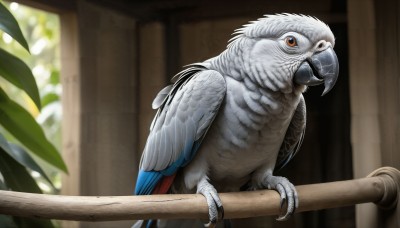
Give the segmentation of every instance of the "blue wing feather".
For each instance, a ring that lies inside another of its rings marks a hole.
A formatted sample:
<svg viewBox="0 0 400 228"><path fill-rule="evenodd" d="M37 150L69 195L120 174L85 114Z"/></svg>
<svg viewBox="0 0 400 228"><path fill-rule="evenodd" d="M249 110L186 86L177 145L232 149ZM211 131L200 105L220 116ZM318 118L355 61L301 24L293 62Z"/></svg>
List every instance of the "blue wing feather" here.
<svg viewBox="0 0 400 228"><path fill-rule="evenodd" d="M135 192L136 195L145 195L152 194L158 183L166 176L172 176L181 168L185 166L192 160L199 148L211 124L215 117L225 95L226 90L225 81L220 73L214 71L208 70L203 66L194 66L181 72L178 79L173 86L168 88L169 92L167 96L163 93L157 101L155 106L159 108L150 130L150 134L143 153L137 182ZM199 98L199 93L193 93L196 98L193 98L191 94L184 92L194 90L203 91L203 93ZM165 134L177 134L173 137L177 137L183 141L171 139ZM167 147L169 143L174 143L171 147ZM213 93L207 92L208 89ZM178 115L177 110L181 111ZM188 81L195 81L192 83Z"/></svg>
<svg viewBox="0 0 400 228"><path fill-rule="evenodd" d="M201 144L202 139L197 141L193 143L188 143L184 149L191 152L182 153L178 160L174 162L167 168L163 170L159 171L146 171L140 170L139 172L135 190L135 195L150 195L160 180L165 176L170 176L177 172L180 168L186 166L193 158ZM188 154L190 156L184 156Z"/></svg>
<svg viewBox="0 0 400 228"><path fill-rule="evenodd" d="M157 184L161 179L164 175L159 171L146 171L140 170L139 172L135 190L135 195L147 195L151 194Z"/></svg>

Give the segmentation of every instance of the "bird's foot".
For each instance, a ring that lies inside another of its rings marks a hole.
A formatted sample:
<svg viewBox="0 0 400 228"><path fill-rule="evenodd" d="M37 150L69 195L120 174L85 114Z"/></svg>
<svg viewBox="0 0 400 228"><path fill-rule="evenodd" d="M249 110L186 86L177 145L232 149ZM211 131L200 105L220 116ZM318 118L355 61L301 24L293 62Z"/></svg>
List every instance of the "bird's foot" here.
<svg viewBox="0 0 400 228"><path fill-rule="evenodd" d="M202 194L206 199L208 205L209 211L209 223L204 225L206 226L204 227L215 227L216 223L221 219L222 220L224 216L224 209L221 201L215 188L205 179L204 179L199 182L199 183L197 187L197 193Z"/></svg>
<svg viewBox="0 0 400 228"><path fill-rule="evenodd" d="M293 184L287 179L283 177L278 176L268 175L265 179L265 185L266 185L268 189L273 189L277 191L280 195L280 204L281 210L286 202L287 204L287 209L286 213L282 217L282 215L277 218L278 221L282 221L286 220L291 217L291 216L295 211L297 207L298 209L298 195L296 190Z"/></svg>

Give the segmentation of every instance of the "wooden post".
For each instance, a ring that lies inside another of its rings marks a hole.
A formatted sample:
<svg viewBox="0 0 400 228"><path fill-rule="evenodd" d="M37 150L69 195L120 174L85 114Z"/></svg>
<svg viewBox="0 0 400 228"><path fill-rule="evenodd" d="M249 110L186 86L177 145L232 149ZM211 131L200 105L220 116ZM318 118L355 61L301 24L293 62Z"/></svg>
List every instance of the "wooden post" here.
<svg viewBox="0 0 400 228"><path fill-rule="evenodd" d="M354 177L358 178L366 175L369 170L382 166L380 125L379 120L378 80L377 69L376 44L375 10L373 0L348 0L348 21L349 43L350 83L351 117L351 136L353 155L353 165ZM356 210L356 223L358 228L369 228L378 227L378 214L376 208L369 205L357 205Z"/></svg>
<svg viewBox="0 0 400 228"><path fill-rule="evenodd" d="M400 82L400 7L400 1L396 0L381 0L375 1L376 19L376 31L377 53L377 74L378 79L377 83L379 104L379 114L381 137L382 164L386 166L391 166L400 169L400 155L399 151L400 145Z"/></svg>
<svg viewBox="0 0 400 228"><path fill-rule="evenodd" d="M71 195L128 195L133 193L138 161L137 153L138 149L138 81L136 63L137 56L136 43L136 21L129 17L84 1L77 1L77 11L67 15L61 15L62 33L62 58L63 114L63 155L71 173L63 177L63 183L62 194ZM122 227L127 226L133 222L127 222L113 225ZM94 227L109 227L108 223L94 225ZM93 227L90 223L82 223L80 227ZM77 224L62 224L66 227L77 226Z"/></svg>
<svg viewBox="0 0 400 228"><path fill-rule="evenodd" d="M68 13L65 12L60 14L61 34L61 84L63 89L63 93L61 98L63 111L62 126L62 154L69 170L69 175L62 174L62 188L61 193L68 195L79 195L81 187L80 184L80 175L81 171L80 167L81 161L80 157L81 133L80 123L81 121L80 115L81 111L80 98L80 72L78 40L78 27L76 15L70 12ZM62 226L66 227L75 228L79 226L79 222L69 221L64 221Z"/></svg>
<svg viewBox="0 0 400 228"><path fill-rule="evenodd" d="M350 81L352 124L353 169L355 178L363 176L370 170L380 166L392 166L400 169L399 139L400 135L400 99L399 92L400 88L399 79L400 47L399 42L400 20L399 14L400 10L400 4L398 0L375 1L371 0L349 0L348 5L350 63ZM356 215L357 227L365 228L382 226L382 222L392 215L379 214L374 207L367 205L358 205Z"/></svg>

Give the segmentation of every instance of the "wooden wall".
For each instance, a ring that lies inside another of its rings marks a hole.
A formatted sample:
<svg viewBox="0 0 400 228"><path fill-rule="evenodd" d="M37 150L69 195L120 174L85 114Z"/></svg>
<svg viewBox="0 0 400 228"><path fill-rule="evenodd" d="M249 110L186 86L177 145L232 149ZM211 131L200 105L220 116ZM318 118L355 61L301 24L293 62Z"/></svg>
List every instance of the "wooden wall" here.
<svg viewBox="0 0 400 228"><path fill-rule="evenodd" d="M396 0L385 0L381 1L374 1L374 6L376 10L375 19L376 17L376 36L377 58L378 71L377 72L377 82L379 105L379 118L381 137L382 165L387 166L392 166L400 170L400 1Z"/></svg>
<svg viewBox="0 0 400 228"><path fill-rule="evenodd" d="M296 184L303 184L363 177L379 166L388 165L400 168L399 138L400 134L400 96L399 69L400 5L398 0L302 1L300 5L298 1L231 1L229 11L224 3L214 3L214 10L210 11L206 1L188 1L180 5L180 0L169 3L159 2L160 7L166 7L164 11L151 11L157 20L140 20L129 13L136 13L140 16L147 16L140 9L157 8L157 1L148 2L150 7L137 1L115 1L120 5L111 9L114 1L100 0L76 0L67 4L63 1L34 0L40 7L49 8L60 14L62 26L62 73L64 117L63 122L63 155L66 159L70 172L63 180L63 193L75 195L127 195L132 193L139 160L148 132L149 126L155 112L151 108L151 101L157 93L183 65L204 60L215 55L224 49L233 29L266 13L294 12L314 15L331 25L337 37L336 51L339 57L341 69L338 83L334 90L325 97L320 98L318 88L311 88L306 95L309 120L304 144L300 152L281 174L288 177ZM384 221L373 204L357 206L357 217L353 207L341 209L302 213L286 223L276 223L273 218L253 220L253 224L273 227L355 227L377 227ZM132 222L110 223L80 223L81 227L128 227ZM65 227L78 226L78 223L66 223ZM28 4L34 1L19 0Z"/></svg>
<svg viewBox="0 0 400 228"><path fill-rule="evenodd" d="M379 114L377 83L377 71L376 44L375 35L376 31L375 22L375 13L373 1L368 1L348 0L350 63L350 80L351 102L352 123L351 127L352 131L353 167L355 178L365 177L373 170L381 166L381 140L379 126ZM377 208L370 203L365 205L356 205L357 213L356 220L358 227L377 227ZM361 39L364 42L357 42Z"/></svg>
<svg viewBox="0 0 400 228"><path fill-rule="evenodd" d="M139 22L138 29L139 38L138 49L139 59L138 63L139 77L139 110L139 126L138 130L139 134L138 156L140 157L142 150L145 145L149 131L150 125L156 112L151 106L153 100L157 94L169 81L167 78L166 73L165 29L161 23L156 22L140 24Z"/></svg>
<svg viewBox="0 0 400 228"><path fill-rule="evenodd" d="M400 81L399 68L400 58L399 54L400 4L398 0L375 1L371 0L348 0L349 35L350 59L350 79L352 126L353 167L355 178L364 177L375 169L382 166L392 166L399 169L400 165L399 141L400 133ZM390 211L378 213L376 206L372 204L357 205L357 227L386 227L387 218L395 216Z"/></svg>
<svg viewBox="0 0 400 228"><path fill-rule="evenodd" d="M400 0L384 0L378 1L374 0L376 31L377 76L376 74L377 81L379 120L381 158L382 166L391 166L400 169ZM384 227L396 227L400 218L400 214L393 211L380 211L378 214L378 225ZM361 213L359 216L362 217Z"/></svg>
<svg viewBox="0 0 400 228"><path fill-rule="evenodd" d="M70 175L64 176L62 194L73 195L129 195L133 193L139 158L136 156L138 149L139 88L139 81L137 75L137 34L136 21L131 18L81 0L74 16L62 15L61 19L63 27L62 36L62 59L63 111L64 115L63 130L63 156L70 171ZM95 223L80 223L80 227L129 227L133 222L125 222ZM65 227L77 226L77 223L64 223Z"/></svg>

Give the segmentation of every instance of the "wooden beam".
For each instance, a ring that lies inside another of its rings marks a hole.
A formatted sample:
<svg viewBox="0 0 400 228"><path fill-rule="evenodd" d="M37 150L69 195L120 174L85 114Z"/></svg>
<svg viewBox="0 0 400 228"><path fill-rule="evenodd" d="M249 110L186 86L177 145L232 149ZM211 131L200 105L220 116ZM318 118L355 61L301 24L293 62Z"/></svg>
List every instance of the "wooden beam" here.
<svg viewBox="0 0 400 228"><path fill-rule="evenodd" d="M314 0L305 0L300 3L295 0L280 1L276 0L264 1L266 0L249 0L245 2L238 0L220 0L222 1L206 0L201 1L191 0L184 1L182 0L160 1L137 1L115 0L88 0L93 2L126 14L142 21L163 20L170 19L172 16L177 23L182 22L202 20L207 20L237 17L248 17L256 19L264 14L284 13L282 12L309 14L315 16L329 23L346 21L346 15L345 8L340 5L342 1L338 1L324 0L318 2ZM327 20L332 19L333 21Z"/></svg>
<svg viewBox="0 0 400 228"><path fill-rule="evenodd" d="M195 218L208 219L208 208L204 197L198 194L153 195L149 196L113 196L107 197L46 195L6 191L0 191L0 214L37 218L42 218L66 220L93 221L106 221L140 219L160 219ZM398 200L400 185L400 171L389 167L385 167L377 170L366 178L344 181L297 186L300 204L296 212L299 212L346 206L363 203L374 202L383 208L399 210ZM268 190L256 191L219 194L224 205L226 219L251 217L280 214L279 195L276 191ZM396 226L400 225L398 218ZM393 212L397 217L399 213Z"/></svg>

